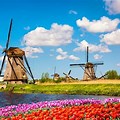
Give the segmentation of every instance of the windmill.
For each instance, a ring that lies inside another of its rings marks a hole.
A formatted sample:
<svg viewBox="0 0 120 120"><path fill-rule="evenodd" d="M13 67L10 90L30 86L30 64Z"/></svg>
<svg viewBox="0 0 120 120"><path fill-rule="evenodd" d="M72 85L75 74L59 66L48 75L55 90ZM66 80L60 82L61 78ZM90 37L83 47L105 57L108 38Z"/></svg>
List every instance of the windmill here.
<svg viewBox="0 0 120 120"><path fill-rule="evenodd" d="M99 65L103 65L103 63L93 63L88 61L88 58L89 48L87 45L87 56L86 63L76 64L70 64L70 66L80 66L84 71L83 80L91 80L96 79L95 71L95 67L97 67Z"/></svg>
<svg viewBox="0 0 120 120"><path fill-rule="evenodd" d="M54 72L51 76L53 77L53 80L57 80L61 77L60 76L57 72L56 74L56 65L54 68Z"/></svg>
<svg viewBox="0 0 120 120"><path fill-rule="evenodd" d="M27 83L28 81L27 72L33 80L33 83L34 81L35 83L34 78L29 65L24 51L17 47L9 47L10 37L12 26L12 18L11 20L8 34L8 37L5 49L4 50L2 53L6 54L4 55L0 71L0 76L1 76L5 62L6 56L8 60L7 59L7 64L4 75L3 80L9 83ZM24 62L25 60L26 65L28 68L28 69L25 67Z"/></svg>
<svg viewBox="0 0 120 120"><path fill-rule="evenodd" d="M70 77L71 71L70 69L68 73L63 72L64 76L65 74L66 81L68 81L72 79L73 80L75 80L75 77L74 79L71 75Z"/></svg>

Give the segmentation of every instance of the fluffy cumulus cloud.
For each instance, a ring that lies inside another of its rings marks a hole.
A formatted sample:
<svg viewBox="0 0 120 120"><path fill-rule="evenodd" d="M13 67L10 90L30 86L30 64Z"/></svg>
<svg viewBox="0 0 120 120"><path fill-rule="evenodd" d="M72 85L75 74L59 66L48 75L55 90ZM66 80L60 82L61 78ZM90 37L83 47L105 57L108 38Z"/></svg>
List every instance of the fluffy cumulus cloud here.
<svg viewBox="0 0 120 120"><path fill-rule="evenodd" d="M55 51L59 53L59 55L57 55L56 59L59 60L69 59L72 60L79 60L79 57L77 57L73 55L68 55L68 53L63 51L62 48L59 48Z"/></svg>
<svg viewBox="0 0 120 120"><path fill-rule="evenodd" d="M120 14L120 0L104 0L106 6L106 10L111 14Z"/></svg>
<svg viewBox="0 0 120 120"><path fill-rule="evenodd" d="M65 45L71 43L72 41L73 27L72 27L68 25L59 25L56 23L55 23L51 25L51 29L49 30L48 30L42 27L38 27L34 30L33 30L28 33L24 35L23 40L23 44L29 46L56 46Z"/></svg>
<svg viewBox="0 0 120 120"><path fill-rule="evenodd" d="M96 54L94 55L94 59L96 59L97 60L102 58L102 55Z"/></svg>
<svg viewBox="0 0 120 120"><path fill-rule="evenodd" d="M27 57L33 58L37 58L38 56L32 54L41 53L45 52L40 48L30 47L28 47L30 46L23 48L23 50L24 50Z"/></svg>
<svg viewBox="0 0 120 120"><path fill-rule="evenodd" d="M59 48L55 51L59 53L59 55L55 58L58 60L62 60L67 58L68 57L67 52L65 52L61 49L63 48Z"/></svg>
<svg viewBox="0 0 120 120"><path fill-rule="evenodd" d="M74 15L78 14L75 10L71 10L70 9L69 14L76 14Z"/></svg>
<svg viewBox="0 0 120 120"><path fill-rule="evenodd" d="M81 21L79 18L76 22L76 24L80 27L85 29L89 32L93 32L94 33L101 32L99 33L104 32L110 32L114 30L116 30L117 27L120 22L120 20L116 18L117 19L112 20L107 17L104 16L99 19L101 20L96 20L90 21L85 17L83 17Z"/></svg>
<svg viewBox="0 0 120 120"><path fill-rule="evenodd" d="M100 35L101 41L102 42L104 42L109 45L120 45L120 29L117 30L110 33L108 33L104 35Z"/></svg>
<svg viewBox="0 0 120 120"><path fill-rule="evenodd" d="M108 48L108 46L100 44L99 45L89 44L86 40L82 40L84 41L78 42L76 43L78 47L73 50L74 51L85 51L87 46L89 46L89 51L92 52L99 52L103 53L107 52L105 53L110 52L112 51Z"/></svg>
<svg viewBox="0 0 120 120"><path fill-rule="evenodd" d="M68 57L70 60L74 60L75 61L80 60L80 58L73 55L69 55Z"/></svg>

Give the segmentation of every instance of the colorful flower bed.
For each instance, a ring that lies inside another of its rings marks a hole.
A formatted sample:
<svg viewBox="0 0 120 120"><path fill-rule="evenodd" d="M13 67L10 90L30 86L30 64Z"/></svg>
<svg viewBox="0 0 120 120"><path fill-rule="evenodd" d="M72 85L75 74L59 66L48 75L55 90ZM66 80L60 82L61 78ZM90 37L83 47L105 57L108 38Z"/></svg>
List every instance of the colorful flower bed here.
<svg viewBox="0 0 120 120"><path fill-rule="evenodd" d="M8 106L0 108L0 119L3 120L120 120L120 99L110 98L109 99L105 99L104 101L92 99L78 99L68 100L64 100L48 101L35 103L29 104L21 104Z"/></svg>

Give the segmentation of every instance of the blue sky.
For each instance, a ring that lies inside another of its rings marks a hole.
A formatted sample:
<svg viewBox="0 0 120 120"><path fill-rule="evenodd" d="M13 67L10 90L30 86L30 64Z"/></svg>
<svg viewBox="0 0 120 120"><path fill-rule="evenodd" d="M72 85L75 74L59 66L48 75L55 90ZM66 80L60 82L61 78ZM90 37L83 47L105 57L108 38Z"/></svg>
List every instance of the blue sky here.
<svg viewBox="0 0 120 120"><path fill-rule="evenodd" d="M71 76L81 79L83 76L83 70L79 67L70 67L70 63L86 63L86 46L89 46L90 53L89 54L89 61L95 63L104 62L104 65L98 66L96 72L97 78L109 70L116 70L120 75L120 55L119 57L120 46L120 0L0 0L0 61L0 65L2 60L3 56L2 52L5 46L6 41L11 17L13 19L13 23L10 42L9 47L14 47L16 46L26 51L26 55L32 71L35 78L40 78L43 72L48 72L50 76L52 75L55 67L56 67L56 72L60 74L60 76L64 76L63 72L67 73L71 68Z"/></svg>

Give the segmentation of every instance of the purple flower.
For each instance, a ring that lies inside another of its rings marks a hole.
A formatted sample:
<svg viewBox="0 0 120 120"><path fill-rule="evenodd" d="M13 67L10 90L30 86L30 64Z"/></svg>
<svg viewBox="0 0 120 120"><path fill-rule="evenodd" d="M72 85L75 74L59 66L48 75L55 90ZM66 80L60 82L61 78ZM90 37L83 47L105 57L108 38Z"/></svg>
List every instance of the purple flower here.
<svg viewBox="0 0 120 120"><path fill-rule="evenodd" d="M120 102L120 99L112 98L105 99L104 101L92 99L87 98L89 99L80 99L62 100L48 101L40 102L29 104L22 104L14 105L3 107L0 108L0 116L3 117L11 116L21 113L29 112L29 111L33 110L46 108L57 107L63 107L76 105L87 104L104 104L109 102L113 103L118 102Z"/></svg>

